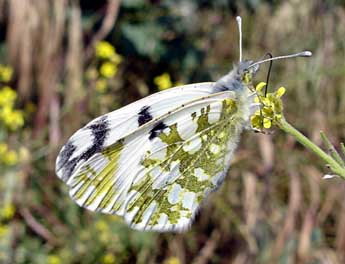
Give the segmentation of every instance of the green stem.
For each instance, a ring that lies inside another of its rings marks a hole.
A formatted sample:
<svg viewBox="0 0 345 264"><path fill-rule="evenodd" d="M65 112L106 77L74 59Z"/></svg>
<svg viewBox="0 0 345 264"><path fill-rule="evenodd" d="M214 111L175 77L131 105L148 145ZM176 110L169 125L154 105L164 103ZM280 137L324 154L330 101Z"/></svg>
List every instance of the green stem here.
<svg viewBox="0 0 345 264"><path fill-rule="evenodd" d="M278 127L280 128L287 133L291 135L299 142L307 148L312 151L329 165L331 170L337 175L345 179L345 168L343 167L335 160L329 155L326 153L320 148L301 133L286 121L285 118L283 118L277 122Z"/></svg>

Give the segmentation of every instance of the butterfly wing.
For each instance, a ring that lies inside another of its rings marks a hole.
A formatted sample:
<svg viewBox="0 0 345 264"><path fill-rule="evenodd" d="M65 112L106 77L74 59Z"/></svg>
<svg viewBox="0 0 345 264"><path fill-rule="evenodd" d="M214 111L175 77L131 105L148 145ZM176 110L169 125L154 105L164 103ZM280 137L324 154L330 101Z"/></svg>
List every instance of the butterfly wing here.
<svg viewBox="0 0 345 264"><path fill-rule="evenodd" d="M95 119L85 126L77 131L69 140L61 150L56 161L56 173L59 178L66 182L81 164L103 149L113 144L122 138L136 130L143 125L152 120L169 112L182 104L212 93L214 83L211 82L205 83L194 84L177 87L160 92L144 98L112 112L106 114Z"/></svg>
<svg viewBox="0 0 345 264"><path fill-rule="evenodd" d="M70 188L70 195L79 205L91 210L105 213L121 215L130 226L139 230L178 231L187 229L195 215L202 200L211 191L219 186L223 180L228 169L230 160L237 143L241 131L244 125L244 114L233 91L229 91L205 96L200 96L193 100L189 99L186 103L177 102L177 107L144 124L130 133L125 133L111 144L103 148L84 161L77 167L66 181Z"/></svg>

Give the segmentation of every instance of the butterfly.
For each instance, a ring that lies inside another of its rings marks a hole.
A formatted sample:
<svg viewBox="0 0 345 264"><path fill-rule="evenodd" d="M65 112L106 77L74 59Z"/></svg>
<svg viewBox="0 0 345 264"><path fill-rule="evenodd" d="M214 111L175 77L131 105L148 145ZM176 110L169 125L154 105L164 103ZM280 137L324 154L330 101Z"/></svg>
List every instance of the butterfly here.
<svg viewBox="0 0 345 264"><path fill-rule="evenodd" d="M128 225L136 230L173 231L183 231L189 228L203 200L213 191L219 188L228 172L231 159L239 141L241 132L250 127L250 115L260 108L260 104L254 102L255 92L252 83L253 77L259 69L261 63L277 59L302 56L311 56L310 51L268 59L257 62L242 59L241 17L237 17L240 36L240 61L230 72L216 82L197 83L176 87L153 94L119 109L96 118L73 134L61 150L56 161L56 175L67 184L71 198L80 206L92 211L122 216Z"/></svg>

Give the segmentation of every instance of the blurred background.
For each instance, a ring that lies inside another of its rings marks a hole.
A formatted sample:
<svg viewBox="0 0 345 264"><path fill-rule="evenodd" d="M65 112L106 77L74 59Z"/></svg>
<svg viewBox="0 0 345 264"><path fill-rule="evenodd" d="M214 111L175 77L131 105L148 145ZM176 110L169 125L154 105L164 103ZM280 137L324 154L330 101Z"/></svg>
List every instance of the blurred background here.
<svg viewBox="0 0 345 264"><path fill-rule="evenodd" d="M284 86L287 90L284 100L286 118L315 142L321 144L319 131L323 129L337 147L345 138L345 1L338 0L312 1L247 0L243 1L217 0L122 0L94 1L60 0L0 0L0 263L105 263L163 263L167 264L202 263L345 263L345 183L338 179L322 180L322 176L328 172L323 163L288 136L277 130L268 135L245 132L224 185L205 202L190 230L182 234L141 232L130 230L119 217L93 213L80 208L69 198L67 187L54 173L56 154L73 132L98 115L108 112L155 92L181 84L216 80L230 70L239 57L238 38L235 16L241 14L243 21L244 57L256 60L268 52L278 55L311 50L314 57L274 62L270 85L271 90ZM267 68L265 64L256 78L257 82L266 80Z"/></svg>

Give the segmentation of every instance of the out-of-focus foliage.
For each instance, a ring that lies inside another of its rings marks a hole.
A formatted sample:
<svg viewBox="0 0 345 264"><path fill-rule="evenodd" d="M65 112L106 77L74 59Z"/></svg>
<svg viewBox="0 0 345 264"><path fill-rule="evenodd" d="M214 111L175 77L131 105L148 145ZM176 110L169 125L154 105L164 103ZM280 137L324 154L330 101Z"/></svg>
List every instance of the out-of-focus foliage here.
<svg viewBox="0 0 345 264"><path fill-rule="evenodd" d="M220 0L212 1L124 0L120 5L117 0L99 1L36 1L0 0L1 17L0 80L0 263L164 263L168 264L187 263L345 263L345 207L343 201L345 185L336 179L321 181L324 170L323 165L291 139L278 132L268 135L245 132L225 183L203 206L190 231L182 234L146 233L130 230L119 217L93 213L79 208L69 197L67 187L54 175L55 159L59 149L72 133L93 118L157 91L185 83L215 80L229 71L238 60L238 35L234 18L238 13L243 17L244 57L257 60L268 52L278 55L309 49L315 54L312 58L274 62L270 87L287 87L284 102L286 118L316 142L320 144L319 129L325 130L336 146L345 139L345 40L345 10L343 1L304 1L300 0L278 1L258 0L234 1ZM263 64L256 81L266 80L267 68Z"/></svg>

